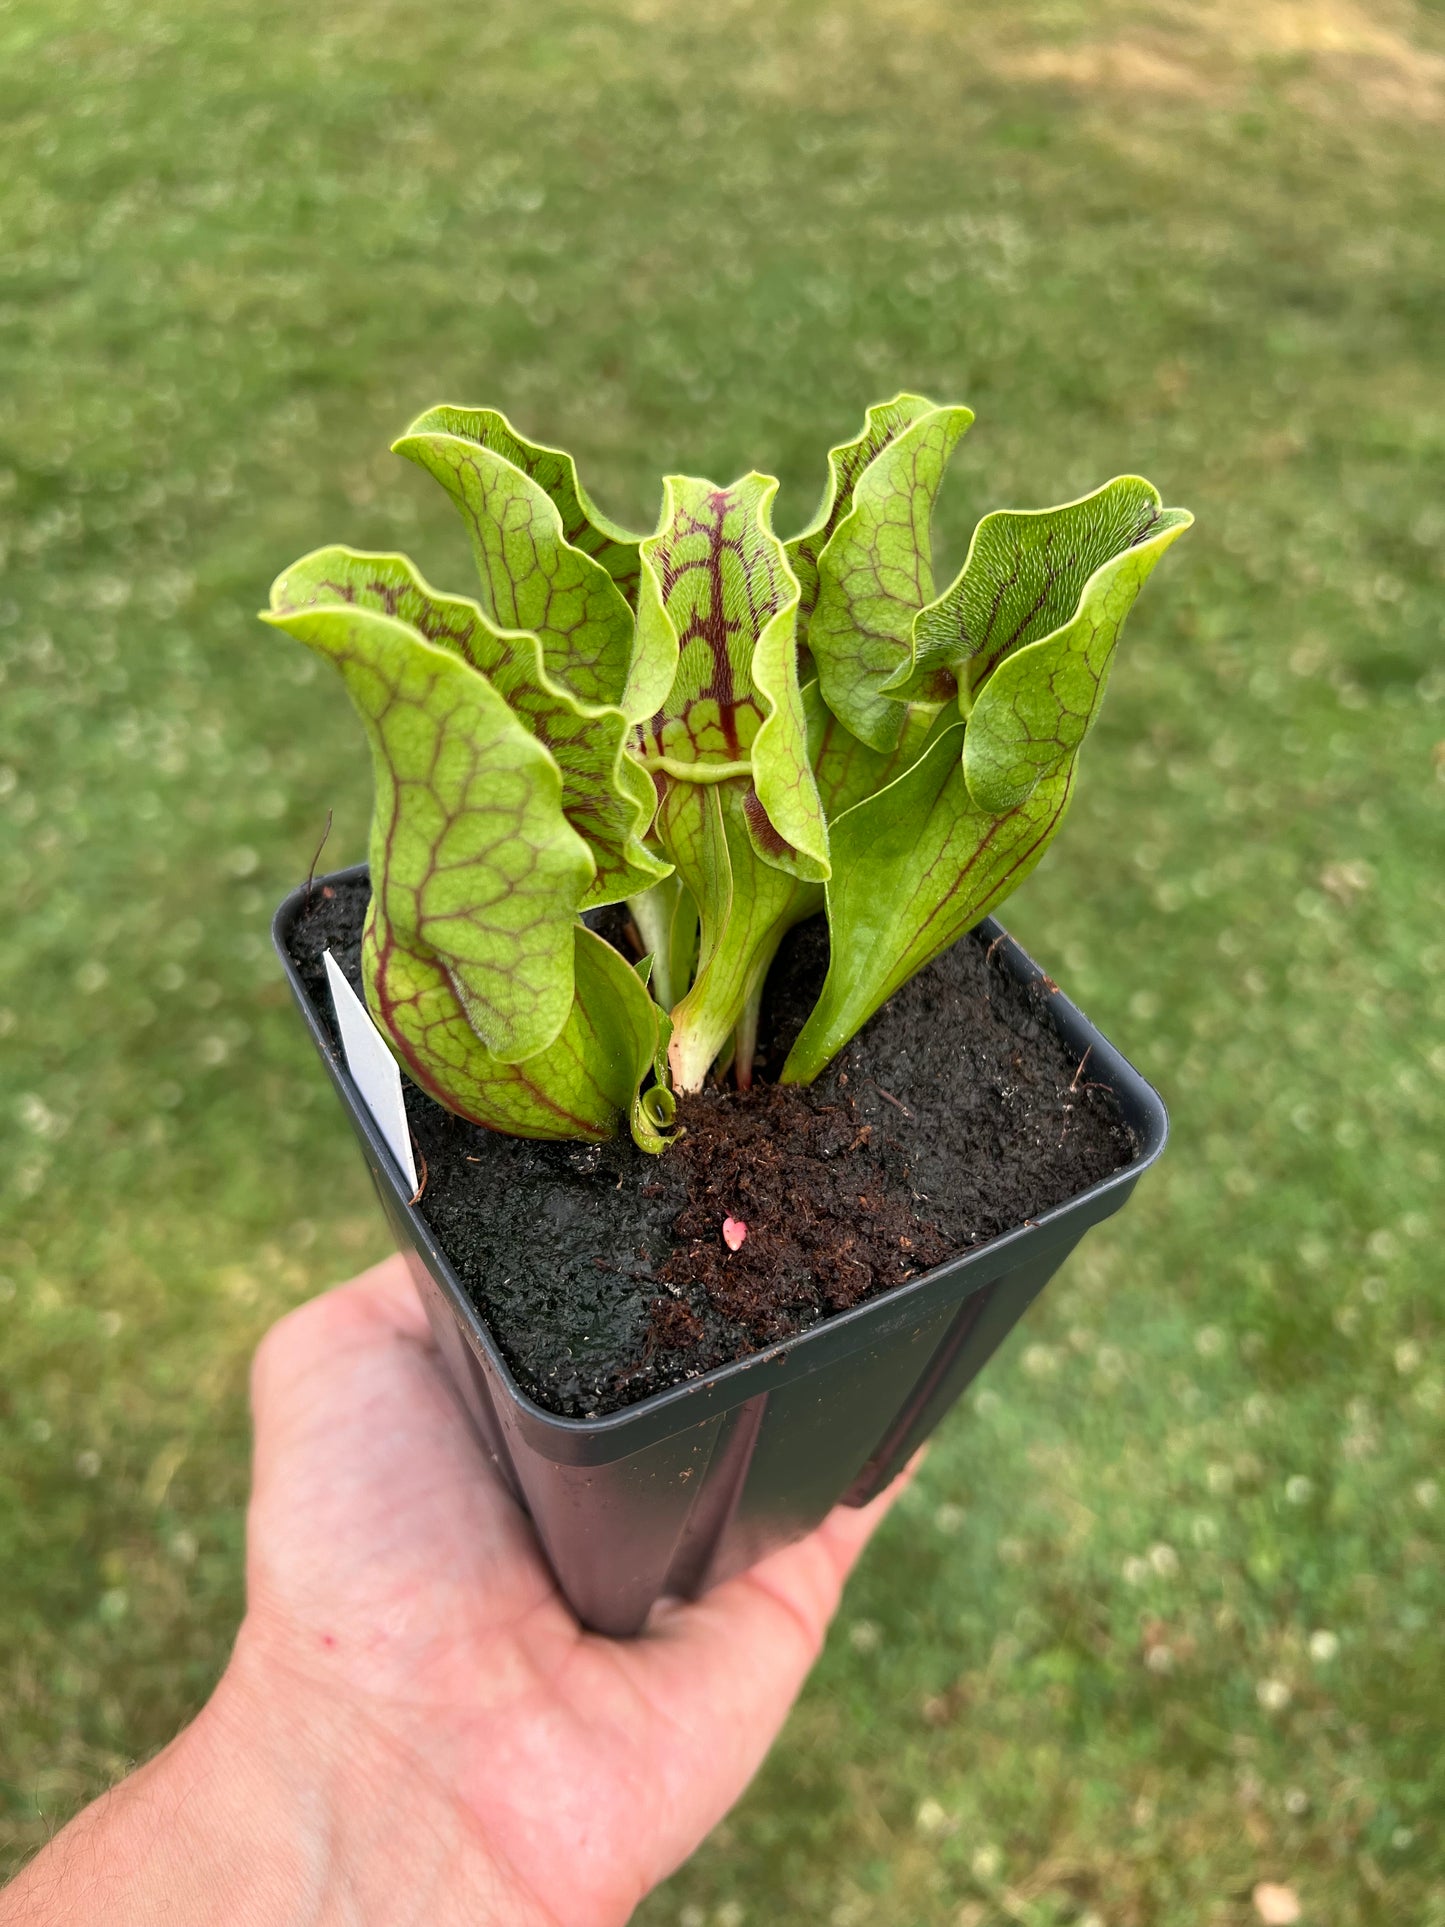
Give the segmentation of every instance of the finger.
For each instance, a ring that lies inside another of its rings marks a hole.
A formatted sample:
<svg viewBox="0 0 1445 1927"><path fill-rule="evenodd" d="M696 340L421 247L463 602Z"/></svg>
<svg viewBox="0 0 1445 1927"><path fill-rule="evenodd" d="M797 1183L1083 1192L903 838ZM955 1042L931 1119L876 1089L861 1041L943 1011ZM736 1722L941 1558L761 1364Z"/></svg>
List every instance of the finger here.
<svg viewBox="0 0 1445 1927"><path fill-rule="evenodd" d="M466 1418L434 1348L429 1324L404 1259L397 1255L304 1304L279 1320L264 1336L253 1361L251 1385L258 1481L266 1476L272 1461L303 1450L338 1459L344 1439L353 1456L352 1473L387 1467L402 1437L425 1438L431 1451L445 1445L448 1459L483 1464Z"/></svg>
<svg viewBox="0 0 1445 1927"><path fill-rule="evenodd" d="M865 1507L837 1506L810 1536L773 1554L737 1578L690 1604L667 1603L648 1632L669 1642L686 1644L692 1653L723 1641L736 1641L747 1627L753 1637L772 1636L787 1645L789 1627L804 1655L804 1670L818 1653L848 1577L866 1545L917 1472L927 1449L922 1448L886 1489Z"/></svg>
<svg viewBox="0 0 1445 1927"><path fill-rule="evenodd" d="M253 1403L259 1405L272 1389L273 1381L284 1383L311 1368L320 1357L329 1361L355 1343L369 1344L390 1336L422 1343L430 1342L430 1329L405 1260L397 1253L347 1282L329 1289L283 1316L265 1335L254 1359L252 1378Z"/></svg>
<svg viewBox="0 0 1445 1927"><path fill-rule="evenodd" d="M331 1289L312 1303L330 1307L335 1315L394 1327L400 1334L429 1342L430 1326L408 1260L398 1252L344 1284Z"/></svg>
<svg viewBox="0 0 1445 1927"><path fill-rule="evenodd" d="M540 1564L533 1534L479 1443L439 1357L405 1264L397 1257L310 1301L278 1322L261 1343L252 1373L255 1440L251 1517L251 1584L273 1596L282 1588L278 1568L318 1603L342 1585L343 1571L375 1592L402 1575L417 1588L446 1584L461 1594L508 1608L550 1596L551 1580Z"/></svg>
<svg viewBox="0 0 1445 1927"><path fill-rule="evenodd" d="M464 1431L425 1343L425 1319L402 1261L396 1257L298 1307L275 1324L263 1338L252 1364L251 1389L255 1438L254 1497L266 1497L274 1478L284 1490L300 1478L319 1480L344 1463L348 1479L364 1472L401 1436L418 1428Z"/></svg>

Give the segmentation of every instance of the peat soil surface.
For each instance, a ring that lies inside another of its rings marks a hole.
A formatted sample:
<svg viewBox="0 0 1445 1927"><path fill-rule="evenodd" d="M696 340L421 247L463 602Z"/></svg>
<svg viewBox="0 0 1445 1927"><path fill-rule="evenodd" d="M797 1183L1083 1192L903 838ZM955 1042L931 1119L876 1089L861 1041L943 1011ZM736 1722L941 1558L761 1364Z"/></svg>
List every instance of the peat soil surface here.
<svg viewBox="0 0 1445 1927"><path fill-rule="evenodd" d="M1063 1203L1131 1161L1137 1150L1111 1092L1082 1075L1048 1018L1048 988L1017 984L970 935L901 988L809 1090L771 1083L821 987L829 949L821 916L790 933L769 976L760 1023L757 1080L748 1094L715 1085L678 1105L686 1133L659 1159L640 1152L626 1134L604 1145L556 1144L506 1137L458 1119L403 1079L410 1128L428 1174L419 1207L524 1389L544 1407L567 1416L595 1417L788 1337ZM333 1022L322 957L328 946L358 991L360 936L370 888L364 876L319 884L291 939L291 954L324 1021ZM627 951L625 913L615 909L590 920ZM729 1250L721 1231L728 1217L747 1225L739 1250Z"/></svg>

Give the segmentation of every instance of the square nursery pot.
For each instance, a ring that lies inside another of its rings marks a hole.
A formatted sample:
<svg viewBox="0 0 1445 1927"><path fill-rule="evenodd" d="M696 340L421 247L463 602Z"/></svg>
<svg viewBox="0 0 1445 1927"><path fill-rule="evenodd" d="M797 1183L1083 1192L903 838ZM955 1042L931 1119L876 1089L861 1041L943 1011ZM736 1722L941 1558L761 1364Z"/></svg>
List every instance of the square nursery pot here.
<svg viewBox="0 0 1445 1927"><path fill-rule="evenodd" d="M1135 1161L1045 1215L778 1344L593 1420L558 1416L524 1393L419 1211L409 1203L410 1189L348 1073L346 1064L290 957L288 941L307 894L298 888L278 908L273 938L306 1026L356 1134L387 1218L417 1284L440 1350L483 1445L534 1526L562 1590L583 1625L611 1635L635 1634L660 1596L696 1596L813 1529L836 1503L863 1505L882 1489L929 1436L1090 1226L1118 1211L1165 1144L1168 1119L1160 1096L1071 1002L1055 993L1046 1006L1074 1057L1089 1052L1090 1079L1110 1086L1139 1147ZM991 918L983 926L1011 974L1026 982L1044 974Z"/></svg>

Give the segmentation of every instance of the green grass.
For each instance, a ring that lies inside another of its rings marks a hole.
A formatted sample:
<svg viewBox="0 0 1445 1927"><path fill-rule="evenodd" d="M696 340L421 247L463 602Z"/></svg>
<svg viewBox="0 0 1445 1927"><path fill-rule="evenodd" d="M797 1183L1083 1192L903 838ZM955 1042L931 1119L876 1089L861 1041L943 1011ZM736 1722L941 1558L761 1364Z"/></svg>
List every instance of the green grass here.
<svg viewBox="0 0 1445 1927"><path fill-rule="evenodd" d="M905 383L978 410L951 479L944 566L984 507L1057 501L1131 468L1198 513L1127 634L1071 824L1008 921L1167 1093L1175 1140L1123 1218L1095 1234L941 1438L922 1479L860 1575L808 1696L743 1807L638 1917L648 1927L794 1922L840 1927L1245 1927L1258 1879L1295 1885L1308 1927L1444 1923L1441 1622L1445 1401L1438 1293L1445 1096L1445 683L1440 642L1443 23L1438 7L1046 0L557 5L288 7L235 0L4 0L0 7L0 907L0 1317L0 1853L11 1863L195 1709L223 1663L240 1604L248 1352L278 1311L385 1248L360 1167L268 958L268 910L305 871L330 807L336 862L363 850L368 776L343 692L252 618L275 571L323 539L409 548L433 580L469 579L445 501L385 448L413 412L438 399L501 404L532 434L571 445L610 512L646 524L661 471L780 473L786 523L811 510L827 444Z"/></svg>

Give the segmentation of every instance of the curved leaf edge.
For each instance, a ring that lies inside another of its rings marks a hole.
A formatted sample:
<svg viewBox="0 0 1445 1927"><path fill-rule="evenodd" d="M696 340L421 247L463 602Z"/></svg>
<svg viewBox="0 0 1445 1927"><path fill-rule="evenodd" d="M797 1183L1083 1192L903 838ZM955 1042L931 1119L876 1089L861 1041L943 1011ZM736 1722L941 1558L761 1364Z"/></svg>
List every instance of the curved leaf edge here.
<svg viewBox="0 0 1445 1927"><path fill-rule="evenodd" d="M374 634L382 644L396 643L399 661L431 675L428 691L454 680L466 699L490 714L532 773L526 780L528 801L556 820L549 830L559 893L558 925L571 919L596 867L591 851L562 813L562 773L550 751L527 731L483 673L459 655L428 642L414 628L396 618L341 602L262 611L260 620L302 642L338 668L363 725L372 757L375 790L370 837L374 890L390 895L390 852L393 830L383 820L382 799L391 793L394 803L399 780L377 720L367 713L347 675L347 658L323 639L339 618ZM507 1045L478 1039L502 1061L518 1061L553 1043L566 1021L572 991L569 985L564 997L549 993L546 1001L504 1018L499 1005L496 1021L510 1035ZM387 682L371 660L360 665L373 684ZM428 954L439 955L417 929L416 939ZM415 886L398 884L407 896L415 897Z"/></svg>
<svg viewBox="0 0 1445 1927"><path fill-rule="evenodd" d="M896 749L903 718L883 684L894 680L866 664L869 648L905 649L912 663L912 626L919 608L933 599L931 533L934 510L957 446L977 418L966 404L931 405L879 448L855 480L848 512L839 519L817 559L818 591L807 638L825 703L840 722L869 747L886 753ZM880 559L881 532L888 524L884 506L899 491L894 472L914 460L935 432L941 444L934 452L936 469L924 486L928 497L921 518L916 503L910 510L916 540L903 550L924 587L922 603L915 604L916 585L905 596L891 579L897 570ZM864 548L865 564L855 554L844 567L844 558L870 516L876 526ZM858 610L870 604L870 626L863 628ZM859 569L871 586L865 590L850 579ZM911 607L906 634L901 632L902 609ZM895 634L874 627L880 619L895 627ZM938 695L921 694L922 700L939 700Z"/></svg>
<svg viewBox="0 0 1445 1927"><path fill-rule="evenodd" d="M827 826L809 758L807 722L797 664L796 627L801 587L785 546L772 527L771 511L779 486L778 479L754 468L722 487L707 478L680 473L665 475L663 505L657 529L642 542L638 621L666 628L676 660L681 661L681 637L667 605L666 585L658 566L660 548L678 513L682 491L753 489L753 528L767 543L780 574L792 589L755 637L748 665L750 683L765 714L745 758L735 763L691 762L669 755L644 756L643 767L683 783L713 784L749 775L764 821L759 824L756 810L748 819L754 850L762 862L805 881L824 881L829 873ZM664 715L673 692L671 687L655 715Z"/></svg>
<svg viewBox="0 0 1445 1927"><path fill-rule="evenodd" d="M1065 502L1032 509L1002 508L989 511L976 523L963 564L947 588L918 611L912 623L912 657L879 692L903 702L930 700L931 679L942 669L956 677L960 712L966 719L978 692L969 690L966 677L960 673L972 657L969 653L946 654L941 650L930 651L919 632L944 613L961 588L975 562L981 537L989 525L1004 517L1012 520L1041 519L1089 505L1123 485L1137 484L1147 491L1157 512L1156 522L1145 535L1101 561L1082 583L1073 610L1050 630L1025 646L1031 648L1050 641L1076 621L1080 610L1100 577L1130 551L1167 533L1170 541L1194 524L1193 512L1180 507L1165 508L1159 489L1142 475L1123 473Z"/></svg>
<svg viewBox="0 0 1445 1927"><path fill-rule="evenodd" d="M258 617L272 627L285 627L277 618L281 613L300 613L308 609L355 607L339 589L334 599L287 605L282 601L288 578L332 563L397 568L405 572L418 592L436 605L463 610L469 620L502 643L527 650L529 674L546 694L584 722L616 719L621 726L610 773L617 793L633 804L632 846L625 852L632 872L619 874L611 888L594 863L594 878L576 908L584 911L620 901L671 874L671 866L642 846L655 813L656 796L647 772L628 747L631 719L616 705L590 703L562 685L548 670L540 640L533 631L512 629L496 622L474 598L435 588L403 551L363 551L344 544L329 544L303 554L278 575L270 591L271 606ZM401 617L373 611L380 618L397 622L429 647L446 647ZM458 651L447 651L495 688L491 677ZM526 719L512 711L521 726L527 728ZM548 746L538 743L554 761Z"/></svg>
<svg viewBox="0 0 1445 1927"><path fill-rule="evenodd" d="M580 479L575 458L566 449L535 441L518 430L507 414L498 409L442 402L433 405L416 417L392 445L392 452L401 452L399 444L409 438L434 433L456 433L455 423L494 421L508 440L524 451L530 462L542 467L548 460L558 463L565 481L561 500L528 462L517 463L502 449L491 450L531 477L551 497L561 516L564 540L599 562L626 593L629 581L635 587L637 567L636 551L643 537L620 526L598 507ZM584 529L594 531L599 540L596 549L577 539ZM577 518L569 524L567 507L574 504ZM479 435L472 438L491 448ZM621 559L631 550L630 560Z"/></svg>

